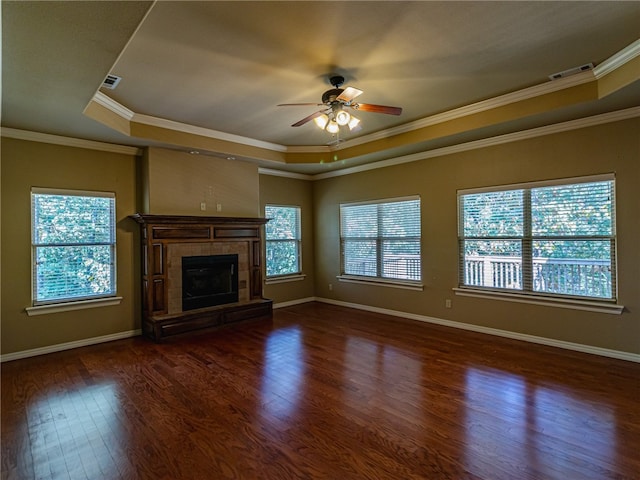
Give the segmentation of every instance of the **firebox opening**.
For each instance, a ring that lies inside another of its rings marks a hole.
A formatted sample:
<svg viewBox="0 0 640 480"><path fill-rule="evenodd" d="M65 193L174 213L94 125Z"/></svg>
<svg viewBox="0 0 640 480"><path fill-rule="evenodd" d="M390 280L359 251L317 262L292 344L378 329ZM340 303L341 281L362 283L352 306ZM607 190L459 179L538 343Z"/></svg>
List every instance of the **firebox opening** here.
<svg viewBox="0 0 640 480"><path fill-rule="evenodd" d="M182 257L182 311L238 302L238 254L220 255Z"/></svg>

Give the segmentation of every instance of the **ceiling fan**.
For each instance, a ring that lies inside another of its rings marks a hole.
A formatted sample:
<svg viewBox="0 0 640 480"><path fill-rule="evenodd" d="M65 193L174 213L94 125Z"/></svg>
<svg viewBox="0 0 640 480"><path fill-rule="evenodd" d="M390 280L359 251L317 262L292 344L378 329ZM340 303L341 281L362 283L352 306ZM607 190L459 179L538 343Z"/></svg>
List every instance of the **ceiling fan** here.
<svg viewBox="0 0 640 480"><path fill-rule="evenodd" d="M394 115L399 115L403 112L401 107L397 107L362 103L357 103L352 101L357 97L363 93L363 91L353 87L339 88L344 82L344 77L339 75L335 75L328 78L333 88L323 93L322 98L322 103L304 103L280 104L277 106L322 106L323 108L291 125L293 127L298 127L305 124L313 119L318 127L325 129L331 133L337 133L340 126L348 125L351 131L357 127L360 121L344 109L346 107L356 110Z"/></svg>

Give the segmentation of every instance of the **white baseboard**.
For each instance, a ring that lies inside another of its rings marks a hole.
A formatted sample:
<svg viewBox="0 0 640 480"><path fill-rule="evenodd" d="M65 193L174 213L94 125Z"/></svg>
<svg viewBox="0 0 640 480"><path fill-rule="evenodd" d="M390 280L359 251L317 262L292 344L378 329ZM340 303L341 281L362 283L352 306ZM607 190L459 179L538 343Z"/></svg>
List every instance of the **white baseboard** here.
<svg viewBox="0 0 640 480"><path fill-rule="evenodd" d="M69 342L49 346L0 355L0 363L15 360L41 355L97 344L141 335L142 331L139 329L122 332Z"/></svg>
<svg viewBox="0 0 640 480"><path fill-rule="evenodd" d="M138 329L123 332L69 342L6 354L0 355L0 363L31 357L92 345L141 335L142 331ZM274 309L286 307L309 302L315 301L316 297L309 297L281 303L272 305Z"/></svg>
<svg viewBox="0 0 640 480"><path fill-rule="evenodd" d="M298 299L290 301L278 303L274 304L273 307L275 309L287 307L315 301L320 301L315 297L308 297L306 298Z"/></svg>
<svg viewBox="0 0 640 480"><path fill-rule="evenodd" d="M492 335L586 353L633 362L640 363L640 355L631 353L552 339L464 323L376 307L319 297L308 297L300 299L273 304L274 309L287 307L314 301L399 317ZM0 356L0 363L40 355L132 337L141 335L141 330L132 330L124 332L70 342L7 354Z"/></svg>
<svg viewBox="0 0 640 480"><path fill-rule="evenodd" d="M315 298L315 301L384 314L399 317L461 329L518 340L576 351L638 363L640 363L640 354L638 354L569 342L492 328L475 325L404 312L358 304L325 298Z"/></svg>

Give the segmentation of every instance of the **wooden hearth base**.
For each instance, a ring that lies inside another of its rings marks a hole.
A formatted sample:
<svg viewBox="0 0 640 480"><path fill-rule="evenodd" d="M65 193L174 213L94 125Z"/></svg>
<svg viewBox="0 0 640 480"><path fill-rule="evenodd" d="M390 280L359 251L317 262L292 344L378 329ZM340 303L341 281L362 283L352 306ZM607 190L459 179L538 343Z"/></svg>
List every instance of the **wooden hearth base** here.
<svg viewBox="0 0 640 480"><path fill-rule="evenodd" d="M203 329L216 328L246 320L264 318L270 318L272 314L272 301L268 299L260 299L241 304L229 304L173 314L158 315L148 317L143 320L143 333L154 341L159 341L168 336L181 334Z"/></svg>

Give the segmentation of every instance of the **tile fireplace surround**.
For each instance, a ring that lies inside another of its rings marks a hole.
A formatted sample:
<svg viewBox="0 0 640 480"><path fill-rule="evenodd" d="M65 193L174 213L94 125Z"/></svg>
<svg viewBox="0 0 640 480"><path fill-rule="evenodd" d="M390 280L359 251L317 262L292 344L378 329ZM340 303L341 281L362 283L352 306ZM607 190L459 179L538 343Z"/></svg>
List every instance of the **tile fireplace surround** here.
<svg viewBox="0 0 640 480"><path fill-rule="evenodd" d="M263 226L268 220L261 218L247 218L180 216L136 214L131 216L141 227L143 308L142 329L145 335L157 341L167 336L184 333L205 328L218 327L237 321L271 316L272 311L272 301L262 297L262 264ZM238 302L186 311L182 311L182 257L227 254L238 254Z"/></svg>
<svg viewBox="0 0 640 480"><path fill-rule="evenodd" d="M240 303L246 303L251 299L248 288L250 271L249 264L249 253L246 242L233 242L190 243L168 244L167 265L168 294L167 301L169 314L176 314L182 312L182 257L233 254L238 254L238 290Z"/></svg>

